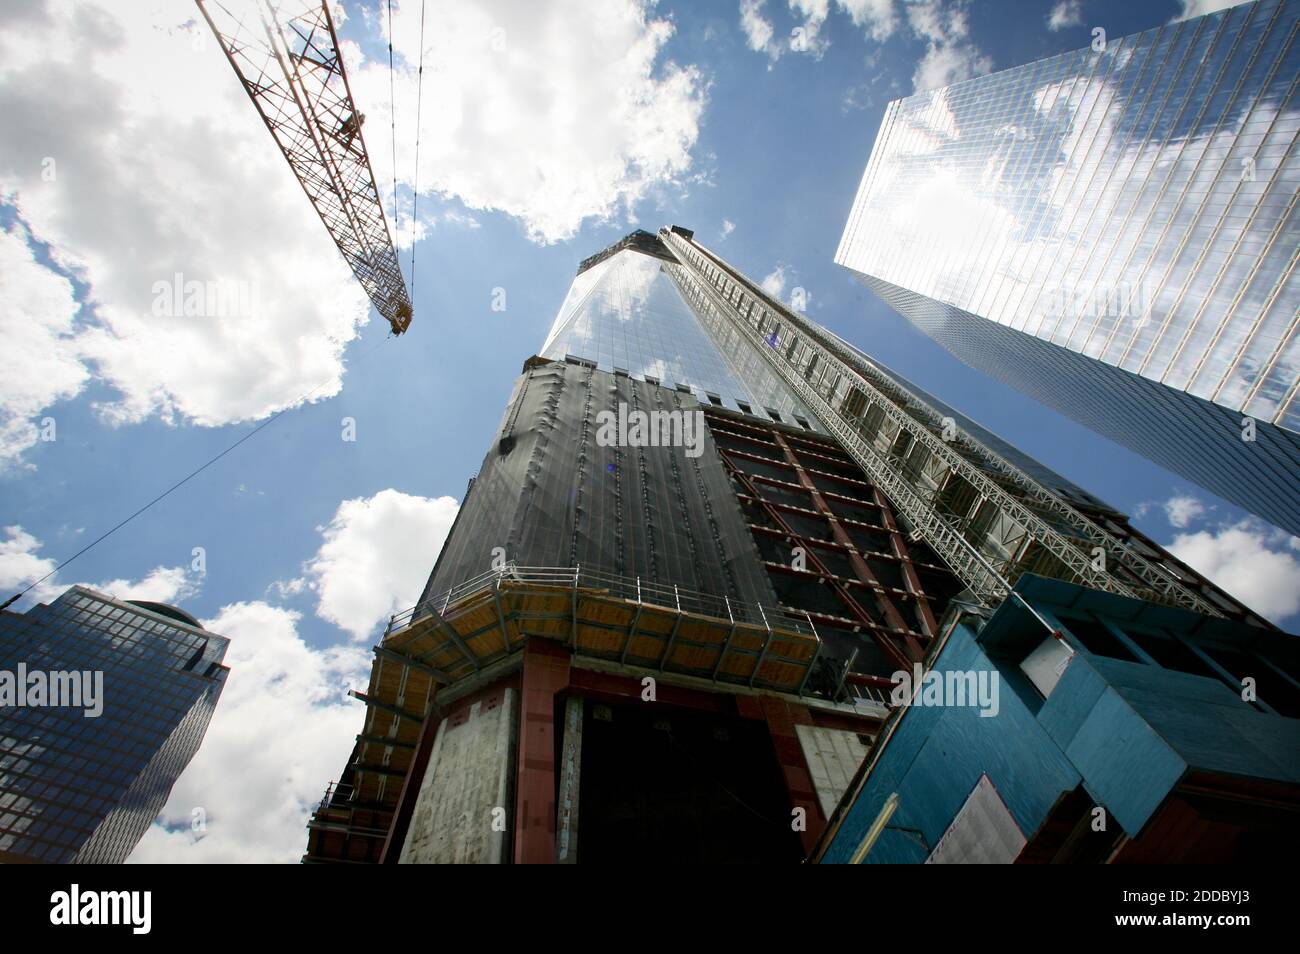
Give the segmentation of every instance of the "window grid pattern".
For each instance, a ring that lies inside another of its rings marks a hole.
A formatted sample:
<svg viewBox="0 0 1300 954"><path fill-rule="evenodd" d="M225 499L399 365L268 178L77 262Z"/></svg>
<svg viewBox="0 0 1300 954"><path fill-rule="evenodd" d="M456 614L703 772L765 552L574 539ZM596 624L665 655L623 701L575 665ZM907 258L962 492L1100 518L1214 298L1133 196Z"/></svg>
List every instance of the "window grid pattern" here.
<svg viewBox="0 0 1300 954"><path fill-rule="evenodd" d="M575 279L539 354L558 361L571 356L589 361L605 372L623 371L638 379L648 379L668 387L684 386L703 404L715 403L708 397L715 394L724 406L757 416L790 422L799 418L810 422L809 429L817 429L816 419L732 327L708 322L685 302L665 270L674 266L657 257L629 248L618 252L582 272ZM737 285L732 291L738 298L742 293Z"/></svg>
<svg viewBox="0 0 1300 954"><path fill-rule="evenodd" d="M1261 0L1109 42L1103 51L1079 50L891 103L837 253L837 261L856 272L1292 431L1300 430L1297 257L1300 241L1297 85L1300 81L1300 4ZM944 314L933 309L905 314L943 341ZM1017 353L1001 356L1013 376L1027 357Z"/></svg>
<svg viewBox="0 0 1300 954"><path fill-rule="evenodd" d="M81 708L42 706L0 706L0 851L48 863L71 862L115 863L124 861L162 808L173 785L198 748L228 673L222 662L229 640L144 609L75 586L50 605L38 605L24 614L4 613L0 618L0 670L17 674L19 662L29 671L102 671L102 714L88 719Z"/></svg>

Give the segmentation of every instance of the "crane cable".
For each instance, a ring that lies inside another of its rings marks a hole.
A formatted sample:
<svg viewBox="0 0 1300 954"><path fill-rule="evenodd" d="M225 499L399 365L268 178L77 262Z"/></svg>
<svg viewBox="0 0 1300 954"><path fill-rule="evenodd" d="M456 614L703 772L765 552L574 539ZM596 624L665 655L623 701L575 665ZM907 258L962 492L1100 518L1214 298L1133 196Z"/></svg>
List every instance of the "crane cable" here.
<svg viewBox="0 0 1300 954"><path fill-rule="evenodd" d="M247 434L237 440L82 548L48 572L0 604L0 610L4 610L39 585L52 577L82 555L128 524L232 451L276 421L288 411L299 407L318 391L335 380L331 377L300 397L297 401L281 409ZM392 338L390 334L365 351L357 355L357 360L367 355Z"/></svg>
<svg viewBox="0 0 1300 954"><path fill-rule="evenodd" d="M0 610L5 609L155 505L278 419L287 411L300 406L319 390L334 381L332 377L300 397L296 402L283 408L255 428L181 479L42 576L0 604ZM392 140L393 198L393 220L395 230L397 226L396 125L395 87L392 36L392 0L388 0L388 44L390 75L390 115ZM423 42L425 18L425 4L422 0L421 13L419 76L417 87L417 99L415 199L418 207L419 118L421 110L423 59ZM414 249L414 231L415 215L413 209L412 226L411 296L414 299L415 264ZM377 342L381 344L392 338L391 334ZM375 349L371 348L357 357L362 357Z"/></svg>
<svg viewBox="0 0 1300 954"><path fill-rule="evenodd" d="M388 53L390 73L390 114L392 153L392 203L393 225L394 231L398 229L397 183L396 168L396 134L395 119L396 113L394 68L392 14L392 0L388 0L387 4L388 24Z"/></svg>
<svg viewBox="0 0 1300 954"><path fill-rule="evenodd" d="M425 0L421 0L421 17L417 82L417 105L415 147L415 157L413 181L413 203L411 253L411 299L414 306L416 277L415 264L415 251L416 239L415 232L418 221L418 201L419 155L422 109L422 94L425 18Z"/></svg>

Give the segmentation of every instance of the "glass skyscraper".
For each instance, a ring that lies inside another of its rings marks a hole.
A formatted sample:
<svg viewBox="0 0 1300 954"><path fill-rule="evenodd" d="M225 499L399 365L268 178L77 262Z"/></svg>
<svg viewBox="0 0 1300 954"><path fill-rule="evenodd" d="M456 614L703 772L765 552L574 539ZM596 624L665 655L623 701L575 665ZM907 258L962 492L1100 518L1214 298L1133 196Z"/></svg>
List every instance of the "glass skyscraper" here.
<svg viewBox="0 0 1300 954"><path fill-rule="evenodd" d="M540 356L560 360L573 356L594 362L605 371L624 373L688 391L703 403L733 408L778 421L797 421L811 429L816 418L734 331L693 311L674 283L668 267L673 264L654 234L638 231L608 251L583 263L540 351Z"/></svg>
<svg viewBox="0 0 1300 954"><path fill-rule="evenodd" d="M1297 152L1300 3L1260 0L1003 71L895 101L888 108L835 257L878 295L958 357L1203 487L1293 533L1300 533L1300 448L1299 219L1300 156Z"/></svg>
<svg viewBox="0 0 1300 954"><path fill-rule="evenodd" d="M0 862L123 863L163 807L174 784L199 747L228 674L223 662L229 639L206 631L193 617L170 605L143 601L120 601L77 585L49 604L40 604L23 613L0 612L0 684L18 695L0 699ZM69 685L79 681L78 699L53 694L55 684ZM47 687L39 698L34 691L38 684Z"/></svg>

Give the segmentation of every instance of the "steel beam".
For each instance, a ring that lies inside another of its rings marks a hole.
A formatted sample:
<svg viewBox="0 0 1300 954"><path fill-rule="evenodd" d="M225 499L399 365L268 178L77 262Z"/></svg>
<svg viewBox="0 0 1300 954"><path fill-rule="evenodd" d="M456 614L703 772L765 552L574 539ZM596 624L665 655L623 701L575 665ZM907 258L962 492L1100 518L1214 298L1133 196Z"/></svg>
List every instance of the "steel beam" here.
<svg viewBox="0 0 1300 954"><path fill-rule="evenodd" d="M1046 489L963 432L959 433L966 455L935 436L925 422L937 413L915 397L902 395L897 384L829 338L826 333L766 295L711 253L665 229L660 235L684 264L668 271L687 296L715 312L746 336L878 485L981 600L991 605L1001 601L1011 589L1007 580L990 566L985 555L953 528L892 464L866 442L820 394L813 389L716 287L726 277L748 289L750 296L829 366L840 372L897 427L974 487L1026 530L1086 585L1125 596L1143 596L1217 616L1223 614L1173 576L1170 571L1141 557L1058 495ZM1107 568L1095 569L1092 555L1079 546L1085 541L1099 545L1110 560L1125 567L1150 590L1139 595ZM1084 539L1072 540L1058 532L1034 510L1034 505L1051 511ZM995 471L1025 497L1019 500L980 467ZM704 268L705 262L713 268L713 277Z"/></svg>
<svg viewBox="0 0 1300 954"><path fill-rule="evenodd" d="M401 654L382 646L375 646L374 653L379 657L420 672L426 674L435 681L445 685L450 683L454 680L449 674L414 658Z"/></svg>
<svg viewBox="0 0 1300 954"><path fill-rule="evenodd" d="M418 724L423 724L425 717L404 710L397 706L384 702L358 690L349 689L347 694L371 707Z"/></svg>

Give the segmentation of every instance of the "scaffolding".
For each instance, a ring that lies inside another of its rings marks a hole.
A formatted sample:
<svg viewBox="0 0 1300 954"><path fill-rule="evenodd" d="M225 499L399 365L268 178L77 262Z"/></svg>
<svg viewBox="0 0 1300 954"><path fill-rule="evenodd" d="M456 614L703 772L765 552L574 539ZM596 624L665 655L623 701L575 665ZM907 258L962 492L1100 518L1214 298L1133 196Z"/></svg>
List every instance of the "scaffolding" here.
<svg viewBox="0 0 1300 954"><path fill-rule="evenodd" d="M1221 616L1222 612L1168 568L1150 560L924 403L820 329L753 285L744 276L677 229L661 229L660 236L680 262L667 268L681 291L707 322L721 320L738 330L807 405L906 519L911 533L928 542L985 606L1001 603L1018 577L1027 572L1078 582L1101 590Z"/></svg>
<svg viewBox="0 0 1300 954"><path fill-rule="evenodd" d="M366 705L365 721L343 778L331 785L309 824L309 847L303 861L378 862L383 851L383 839L414 760L421 730L445 693L501 678L530 638L563 642L574 654L613 663L631 672L669 674L695 685L779 693L792 697L846 695L855 701L846 708L879 719L887 713L881 696L848 691L824 666L822 643L810 614L574 567L522 567L507 562L393 616L375 652L367 689L348 693Z"/></svg>

